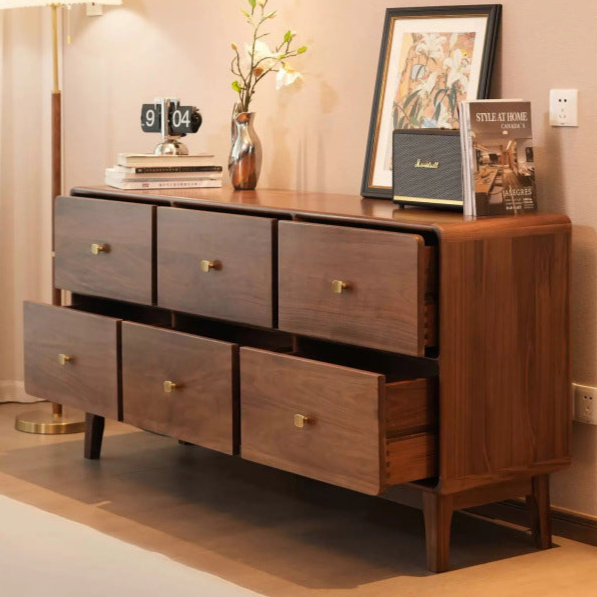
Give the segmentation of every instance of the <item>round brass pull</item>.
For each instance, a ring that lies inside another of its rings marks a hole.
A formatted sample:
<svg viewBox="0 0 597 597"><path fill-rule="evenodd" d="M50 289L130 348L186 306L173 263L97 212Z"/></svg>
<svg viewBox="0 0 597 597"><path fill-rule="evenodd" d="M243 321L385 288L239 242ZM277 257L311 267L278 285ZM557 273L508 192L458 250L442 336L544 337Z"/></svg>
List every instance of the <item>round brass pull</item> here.
<svg viewBox="0 0 597 597"><path fill-rule="evenodd" d="M334 280L332 283L332 289L333 293L340 294L344 292L345 290L349 289L349 284L340 280Z"/></svg>
<svg viewBox="0 0 597 597"><path fill-rule="evenodd" d="M294 417L294 426L298 428L303 428L308 425L314 423L314 419L311 418L304 415L299 414L295 414Z"/></svg>
<svg viewBox="0 0 597 597"><path fill-rule="evenodd" d="M58 361L61 366L65 366L67 362L72 362L73 358L72 357L65 354L59 354L58 357Z"/></svg>
<svg viewBox="0 0 597 597"><path fill-rule="evenodd" d="M169 394L173 392L175 389L179 389L183 386L180 384L178 384L171 381L164 381L163 384L163 388L164 392Z"/></svg>
<svg viewBox="0 0 597 597"><path fill-rule="evenodd" d="M93 243L91 246L91 250L92 254L97 255L98 255L103 252L108 252L108 245Z"/></svg>
<svg viewBox="0 0 597 597"><path fill-rule="evenodd" d="M213 262L206 260L202 260L200 263L201 271L205 273L209 273L212 269L218 269L217 264L217 262Z"/></svg>

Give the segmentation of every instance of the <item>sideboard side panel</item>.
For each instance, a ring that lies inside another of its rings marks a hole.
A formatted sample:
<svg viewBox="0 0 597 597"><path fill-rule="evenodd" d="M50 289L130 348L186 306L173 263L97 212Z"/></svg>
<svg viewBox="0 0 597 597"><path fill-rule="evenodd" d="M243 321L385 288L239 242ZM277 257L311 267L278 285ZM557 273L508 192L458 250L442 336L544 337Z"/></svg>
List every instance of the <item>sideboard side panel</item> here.
<svg viewBox="0 0 597 597"><path fill-rule="evenodd" d="M569 342L569 281L571 232L569 223L508 231L500 227L472 235L463 228L462 234L448 234L442 238L441 253L440 372L440 492L449 494L476 486L559 469L569 463L571 426Z"/></svg>

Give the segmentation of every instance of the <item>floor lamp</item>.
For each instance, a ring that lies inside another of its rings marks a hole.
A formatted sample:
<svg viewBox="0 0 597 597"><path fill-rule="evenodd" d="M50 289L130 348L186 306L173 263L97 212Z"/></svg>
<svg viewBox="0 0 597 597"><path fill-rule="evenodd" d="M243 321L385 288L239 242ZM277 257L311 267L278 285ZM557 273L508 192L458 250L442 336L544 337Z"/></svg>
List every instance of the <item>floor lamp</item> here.
<svg viewBox="0 0 597 597"><path fill-rule="evenodd" d="M58 46L58 10L65 6L89 3L85 0L70 0L63 2L53 2L46 0L0 0L0 9L13 9L26 7L49 6L51 10L52 24L53 89L52 94L52 159L51 163L52 201L62 192L62 133L61 127L62 105L59 73ZM84 421L69 419L63 415L62 404L52 404L51 412L46 412L41 410L25 413L17 418L15 426L20 431L42 434L58 434L75 433L83 431L85 427ZM61 305L61 292L53 289L52 301L54 305ZM101 0L95 4L122 5L122 0Z"/></svg>

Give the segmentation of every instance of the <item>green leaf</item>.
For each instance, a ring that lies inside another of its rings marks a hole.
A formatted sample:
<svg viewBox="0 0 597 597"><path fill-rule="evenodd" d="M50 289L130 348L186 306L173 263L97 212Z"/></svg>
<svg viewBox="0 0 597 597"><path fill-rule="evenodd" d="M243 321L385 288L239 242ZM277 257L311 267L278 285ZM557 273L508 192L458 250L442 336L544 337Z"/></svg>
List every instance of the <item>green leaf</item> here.
<svg viewBox="0 0 597 597"><path fill-rule="evenodd" d="M272 12L268 14L265 18L266 19L272 19L277 15L277 11L272 11Z"/></svg>
<svg viewBox="0 0 597 597"><path fill-rule="evenodd" d="M302 46L297 49L297 54L301 54L306 52L307 50L307 46Z"/></svg>
<svg viewBox="0 0 597 597"><path fill-rule="evenodd" d="M403 104L403 109L406 109L407 107L411 102L413 100L420 94L420 90L417 89L408 96L407 97Z"/></svg>
<svg viewBox="0 0 597 597"><path fill-rule="evenodd" d="M292 39L292 31L288 30L284 35L284 42L287 43L291 41Z"/></svg>
<svg viewBox="0 0 597 597"><path fill-rule="evenodd" d="M232 82L232 89L236 92L240 94L242 90L241 86L238 80L236 80Z"/></svg>
<svg viewBox="0 0 597 597"><path fill-rule="evenodd" d="M248 12L243 9L241 9L241 11L247 19L250 19L250 16Z"/></svg>
<svg viewBox="0 0 597 597"><path fill-rule="evenodd" d="M255 9L256 5L256 0L248 0L249 3L253 11Z"/></svg>

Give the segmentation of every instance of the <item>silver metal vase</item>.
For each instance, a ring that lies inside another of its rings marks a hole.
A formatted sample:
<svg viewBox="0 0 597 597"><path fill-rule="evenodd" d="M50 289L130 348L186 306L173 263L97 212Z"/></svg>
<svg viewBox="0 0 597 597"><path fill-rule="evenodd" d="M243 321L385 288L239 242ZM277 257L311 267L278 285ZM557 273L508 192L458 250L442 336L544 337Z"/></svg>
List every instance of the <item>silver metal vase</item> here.
<svg viewBox="0 0 597 597"><path fill-rule="evenodd" d="M231 182L236 190L252 190L256 188L261 169L262 155L261 143L253 127L255 112L239 112L236 105L232 115L232 131L231 138L232 144L228 166Z"/></svg>

